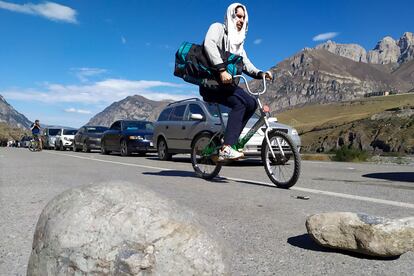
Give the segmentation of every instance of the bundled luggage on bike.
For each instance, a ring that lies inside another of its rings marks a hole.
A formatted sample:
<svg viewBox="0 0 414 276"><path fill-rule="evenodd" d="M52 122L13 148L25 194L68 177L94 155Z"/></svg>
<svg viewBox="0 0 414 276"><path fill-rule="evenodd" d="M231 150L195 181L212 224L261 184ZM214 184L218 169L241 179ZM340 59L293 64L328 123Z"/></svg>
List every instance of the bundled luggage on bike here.
<svg viewBox="0 0 414 276"><path fill-rule="evenodd" d="M212 66L205 55L203 46L187 42L184 41L176 53L175 58L175 64L174 75L181 78L187 82L200 86L207 87L213 89L218 89L219 85L218 78L218 73L216 67ZM242 73L243 67L243 58L239 56L226 51L219 51L224 62L224 65L228 73L233 77Z"/></svg>

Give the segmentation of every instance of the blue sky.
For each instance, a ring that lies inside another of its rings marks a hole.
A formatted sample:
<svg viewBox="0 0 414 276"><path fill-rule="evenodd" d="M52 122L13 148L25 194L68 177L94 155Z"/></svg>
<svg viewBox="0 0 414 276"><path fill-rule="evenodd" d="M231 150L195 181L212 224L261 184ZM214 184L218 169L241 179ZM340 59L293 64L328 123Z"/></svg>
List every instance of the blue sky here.
<svg viewBox="0 0 414 276"><path fill-rule="evenodd" d="M154 100L187 98L198 95L198 89L173 76L174 54L182 41L201 43L210 24L214 22L222 22L227 6L234 2L217 0L145 1L74 0L56 2L0 0L0 93L13 106L31 120L40 119L42 123L79 127L114 101L118 101L130 95L139 94ZM259 69L268 69L305 47L313 47L330 37L338 43L357 43L368 50L374 48L378 40L387 35L397 39L406 31L414 32L414 1L406 0L394 3L383 0L371 1L367 0L307 1L257 1L242 1L247 7L249 15L249 28L245 48L250 59ZM318 36L321 40L315 41Z"/></svg>

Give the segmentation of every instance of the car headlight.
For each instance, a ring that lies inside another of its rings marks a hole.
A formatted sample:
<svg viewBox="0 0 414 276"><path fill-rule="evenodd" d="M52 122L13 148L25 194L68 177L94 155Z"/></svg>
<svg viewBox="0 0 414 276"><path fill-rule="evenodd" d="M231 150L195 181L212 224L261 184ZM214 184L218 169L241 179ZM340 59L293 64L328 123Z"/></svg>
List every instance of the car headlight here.
<svg viewBox="0 0 414 276"><path fill-rule="evenodd" d="M292 135L298 135L298 133L296 129L292 129Z"/></svg>
<svg viewBox="0 0 414 276"><path fill-rule="evenodd" d="M141 140L144 138L141 136L129 136L128 138L131 140Z"/></svg>
<svg viewBox="0 0 414 276"><path fill-rule="evenodd" d="M62 138L66 141L71 141L71 139L67 137Z"/></svg>

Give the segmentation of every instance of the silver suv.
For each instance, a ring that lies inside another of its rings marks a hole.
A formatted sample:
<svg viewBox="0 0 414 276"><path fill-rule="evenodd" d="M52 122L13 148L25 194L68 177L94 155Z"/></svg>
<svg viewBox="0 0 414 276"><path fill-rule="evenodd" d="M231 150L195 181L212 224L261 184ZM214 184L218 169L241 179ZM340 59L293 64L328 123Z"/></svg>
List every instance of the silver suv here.
<svg viewBox="0 0 414 276"><path fill-rule="evenodd" d="M157 121L154 125L153 143L157 150L159 159L164 160L171 160L173 154L186 153L190 153L193 140L199 134L203 132L216 132L221 130L220 120L217 105L212 103L208 103L196 98L193 98L171 103L161 112ZM245 155L256 156L260 156L261 152L261 147L264 137L262 130L259 130L249 141L245 146L243 151ZM276 118L270 118L270 126L274 128L289 134L295 144L300 148L301 143L300 138L296 130L289 126L278 123ZM242 131L242 135L246 134L249 130L260 117L255 113ZM228 113L231 110L227 107L220 105L220 110L226 124Z"/></svg>

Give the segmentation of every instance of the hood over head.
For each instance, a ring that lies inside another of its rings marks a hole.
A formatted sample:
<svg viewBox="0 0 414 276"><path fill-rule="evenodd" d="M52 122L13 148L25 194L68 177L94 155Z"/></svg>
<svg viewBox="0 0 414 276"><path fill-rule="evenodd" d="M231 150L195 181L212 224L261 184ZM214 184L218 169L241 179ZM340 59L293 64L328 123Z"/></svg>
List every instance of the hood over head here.
<svg viewBox="0 0 414 276"><path fill-rule="evenodd" d="M239 3L232 3L227 9L224 20L224 23L227 34L228 39L227 44L228 45L226 50L232 53L240 55L243 51L243 47L245 39L247 34L248 26L248 15L247 8L243 5ZM236 7L240 6L244 9L245 17L244 23L242 29L238 32L236 24L237 20L236 13Z"/></svg>

